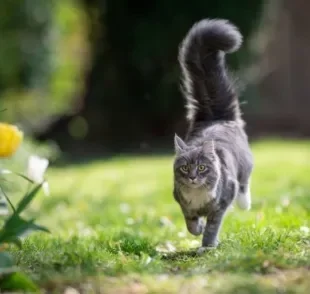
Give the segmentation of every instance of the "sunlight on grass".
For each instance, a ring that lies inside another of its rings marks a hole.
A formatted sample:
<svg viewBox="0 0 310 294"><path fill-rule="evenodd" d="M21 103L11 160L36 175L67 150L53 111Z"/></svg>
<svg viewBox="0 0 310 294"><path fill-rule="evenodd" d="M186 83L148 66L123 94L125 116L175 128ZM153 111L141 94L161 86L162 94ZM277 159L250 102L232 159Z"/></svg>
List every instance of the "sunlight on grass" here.
<svg viewBox="0 0 310 294"><path fill-rule="evenodd" d="M199 257L195 255L195 249L200 245L200 239L187 233L181 212L172 195L172 156L134 157L122 157L50 169L49 174L51 196L38 198L32 207L32 213L38 216L42 224L48 226L53 233L48 236L36 234L25 241L22 251L13 250L18 264L43 286L61 290L64 285L74 285L80 289L86 285L90 287L96 284L109 285L112 293L134 287L154 293L162 293L163 289L171 289L170 293L179 293L181 285L191 288L193 284L197 286L197 293L205 293L206 288L210 293L235 293L235 289L244 289L239 293L274 293L274 289L286 289L292 293L303 293L309 286L309 276L306 270L310 263L310 203L310 142L289 142L269 141L254 144L255 168L252 180L253 208L247 213L234 207L227 215L221 234L221 244L219 248ZM298 282L290 278L295 275ZM114 276L122 277L115 281ZM291 270L291 275L285 276Z"/></svg>

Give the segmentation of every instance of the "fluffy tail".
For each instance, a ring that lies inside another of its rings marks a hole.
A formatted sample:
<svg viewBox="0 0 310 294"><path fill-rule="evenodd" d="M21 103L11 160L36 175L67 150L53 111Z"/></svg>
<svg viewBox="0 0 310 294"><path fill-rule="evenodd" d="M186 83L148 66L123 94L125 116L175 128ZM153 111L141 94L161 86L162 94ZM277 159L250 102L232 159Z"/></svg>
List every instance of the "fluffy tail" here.
<svg viewBox="0 0 310 294"><path fill-rule="evenodd" d="M190 30L181 45L179 53L179 61L181 66L183 77L183 91L186 98L188 111L187 118L192 122L209 122L219 120L235 120L240 117L239 102L232 82L229 78L227 73L225 61L225 53L232 53L240 48L242 41L242 36L236 27L227 21L218 19L205 19L195 24Z"/></svg>

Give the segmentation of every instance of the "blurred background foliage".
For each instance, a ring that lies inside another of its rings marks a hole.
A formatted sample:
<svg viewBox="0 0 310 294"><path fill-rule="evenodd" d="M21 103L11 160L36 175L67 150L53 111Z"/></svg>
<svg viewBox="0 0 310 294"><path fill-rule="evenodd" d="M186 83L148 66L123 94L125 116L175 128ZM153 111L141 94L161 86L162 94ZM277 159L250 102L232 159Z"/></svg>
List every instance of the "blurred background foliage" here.
<svg viewBox="0 0 310 294"><path fill-rule="evenodd" d="M73 0L57 1L45 1L35 0L17 1L3 0L0 5L0 33L1 37L0 46L0 96L2 109L7 109L1 113L2 119L20 124L30 133L44 121L51 116L65 113L71 110L76 96L82 89L83 70L87 54L87 43L85 29L86 16L79 2Z"/></svg>
<svg viewBox="0 0 310 294"><path fill-rule="evenodd" d="M310 135L308 115L300 116L302 110L292 107L294 99L301 99L305 104L308 93L306 77L300 75L300 67L296 66L296 56L306 56L302 51L306 35L301 36L297 21L305 23L307 16L296 17L307 5L298 0L293 3L289 1L245 0L209 0L189 2L185 0L158 1L92 0L56 0L46 1L32 0L18 1L2 0L0 6L0 96L1 108L7 110L1 113L1 119L20 125L30 137L44 141L55 141L63 151L93 153L99 150L110 152L137 150L141 152L162 146L171 147L171 138L174 132L182 134L185 125L183 100L179 90L179 67L177 62L178 46L184 36L193 23L205 17L227 18L238 26L244 36L244 45L238 53L228 57L229 66L242 78L244 90L241 94L241 101L246 103L243 108L251 137L269 134ZM289 42L293 32L303 43ZM305 60L299 59L299 64L304 66ZM294 32L294 20L297 24Z"/></svg>

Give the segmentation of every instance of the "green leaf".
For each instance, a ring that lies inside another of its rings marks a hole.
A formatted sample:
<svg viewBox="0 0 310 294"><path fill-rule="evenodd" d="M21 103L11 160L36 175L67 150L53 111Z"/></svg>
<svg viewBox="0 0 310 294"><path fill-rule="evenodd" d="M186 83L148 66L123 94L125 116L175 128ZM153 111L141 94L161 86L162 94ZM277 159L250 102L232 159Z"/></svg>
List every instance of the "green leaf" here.
<svg viewBox="0 0 310 294"><path fill-rule="evenodd" d="M12 215L5 221L4 225L0 231L0 243L13 243L20 247L21 243L19 239L20 237L24 236L31 231L37 230L47 232L49 232L47 228L38 225L34 223L34 219L29 221L25 220L18 215L23 212L33 199L43 184L40 184L33 188L33 189L30 193L26 194L23 198L19 203L16 209Z"/></svg>
<svg viewBox="0 0 310 294"><path fill-rule="evenodd" d="M14 172L14 174L15 174L26 180L31 183L34 184L34 181L29 178L26 176L22 174Z"/></svg>
<svg viewBox="0 0 310 294"><path fill-rule="evenodd" d="M49 229L43 226L32 223L31 229L34 230L46 232L46 233L50 233Z"/></svg>
<svg viewBox="0 0 310 294"><path fill-rule="evenodd" d="M15 291L20 290L27 291L27 292L31 291L31 293L36 292L38 293L39 289L27 276L19 272L16 272L11 274L5 275L1 278L0 279L0 287L1 291Z"/></svg>
<svg viewBox="0 0 310 294"><path fill-rule="evenodd" d="M38 225L34 223L34 220L27 221L23 219L18 215L15 213L7 220L6 221L3 227L0 232L0 243L13 243L17 245L18 246L20 246L20 242L18 238L24 235L25 235L31 231L39 230L40 231L49 232L47 228Z"/></svg>
<svg viewBox="0 0 310 294"><path fill-rule="evenodd" d="M6 169L5 170L1 169L3 170L0 169L0 174L11 174L16 175L24 179L33 184L35 182L26 176L18 172L11 171Z"/></svg>
<svg viewBox="0 0 310 294"><path fill-rule="evenodd" d="M34 187L32 191L25 195L21 201L19 203L16 209L16 213L19 214L23 211L25 210L25 209L30 203L36 195L37 193L40 189L42 185L43 184L40 184L35 187Z"/></svg>
<svg viewBox="0 0 310 294"><path fill-rule="evenodd" d="M7 219L3 227L0 232L0 243L14 243L18 245L18 237L22 235L29 229L29 225L27 221L25 221L15 214L14 214L8 219Z"/></svg>

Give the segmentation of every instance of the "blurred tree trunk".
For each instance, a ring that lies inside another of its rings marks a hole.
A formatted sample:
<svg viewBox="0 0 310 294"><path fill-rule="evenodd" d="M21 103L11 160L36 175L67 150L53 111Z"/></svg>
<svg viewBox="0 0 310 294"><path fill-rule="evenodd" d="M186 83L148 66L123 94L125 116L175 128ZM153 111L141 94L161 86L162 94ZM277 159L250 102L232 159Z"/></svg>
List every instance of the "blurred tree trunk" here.
<svg viewBox="0 0 310 294"><path fill-rule="evenodd" d="M131 65L128 56L132 49L132 40L131 35L126 32L132 32L135 23L128 10L128 1L124 0L116 1L90 1L84 0L86 9L91 10L92 8L98 13L97 22L90 27L90 32L95 30L96 32L90 41L92 45L93 66L86 79L86 90L84 98L84 106L79 114L86 119L89 131L87 135L87 139L90 144L93 141L108 146L110 142L114 142L115 146L119 146L122 141L130 140L127 134L132 134L135 128L138 134L142 126L135 124L134 114L130 110L130 97L134 97L140 95L139 90L140 88L136 86L139 82L139 74ZM90 15L90 19L96 20L96 15ZM101 3L108 5L108 14L105 6ZM90 4L95 6L90 7Z"/></svg>
<svg viewBox="0 0 310 294"><path fill-rule="evenodd" d="M141 24L141 20L149 14L153 9L155 2L147 2L140 0L131 1L123 0L118 1L82 0L89 17L89 35L91 47L91 67L85 79L85 92L74 114L64 116L51 125L48 130L37 136L38 139L44 139L53 138L65 148L70 149L78 144L83 149L92 145L101 148L115 151L133 148L136 149L148 147L145 141L151 141L153 137L160 141L167 133L173 133L176 114L180 113L181 105L167 115L152 117L155 108L152 104L148 95L160 84L163 77L165 68L155 61L156 56L152 57L152 52L145 52L155 65L153 72L143 75L143 71L133 58L139 48L135 34ZM75 144L67 126L73 125L77 117L83 118L87 125L87 136ZM168 70L170 65L176 65L176 53L177 46L171 48L166 57L170 58L170 62L161 61ZM175 91L172 96L174 97L178 91L178 80L173 81ZM147 22L143 31L147 31ZM152 39L150 33L147 38ZM141 43L147 41L140 39Z"/></svg>
<svg viewBox="0 0 310 294"><path fill-rule="evenodd" d="M251 132L255 135L265 135L271 134L293 136L310 136L310 119L309 115L310 103L310 24L310 19L309 15L310 7L310 1L300 0L286 0L278 3L281 3L276 20L272 29L268 29L264 32L269 35L270 41L263 55L261 66L261 71L265 71L266 73L258 84L258 104L255 104L255 108L248 112L247 118Z"/></svg>

